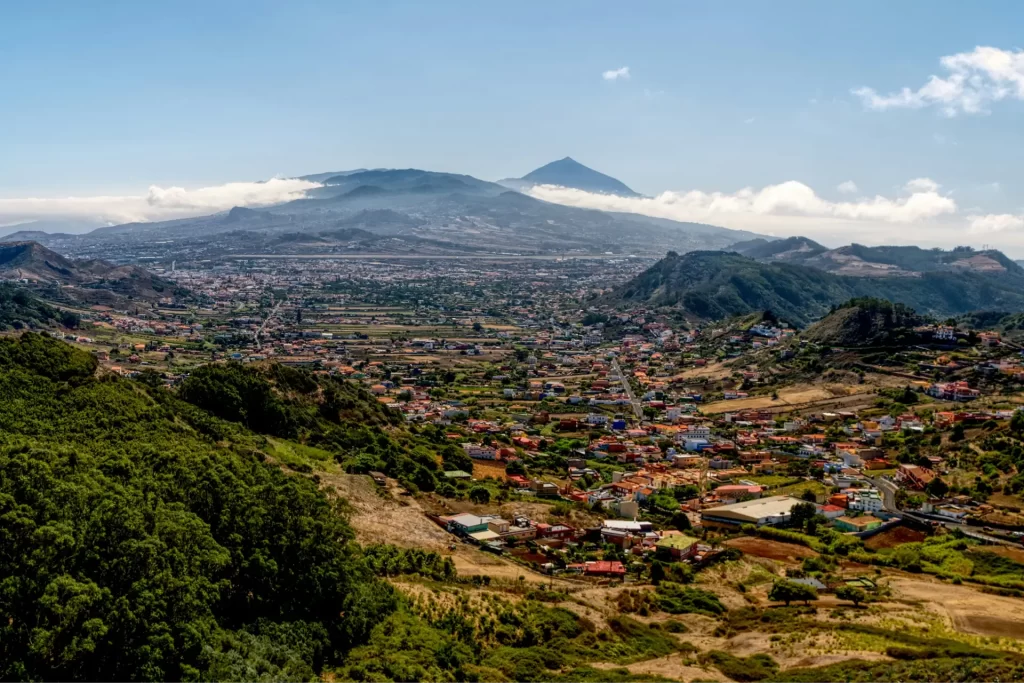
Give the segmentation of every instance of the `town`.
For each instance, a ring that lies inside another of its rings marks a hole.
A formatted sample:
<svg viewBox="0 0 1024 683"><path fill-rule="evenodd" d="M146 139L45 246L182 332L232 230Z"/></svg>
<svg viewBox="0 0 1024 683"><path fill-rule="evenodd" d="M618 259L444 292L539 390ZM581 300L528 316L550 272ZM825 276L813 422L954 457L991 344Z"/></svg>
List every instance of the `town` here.
<svg viewBox="0 0 1024 683"><path fill-rule="evenodd" d="M885 612L896 595L922 595L931 589L916 576L1009 596L1024 590L1017 568L1024 565L1024 477L1015 466L1024 436L1024 357L1017 338L961 320L928 322L904 331L907 341L885 346L830 342L817 325L803 330L767 312L714 322L695 320L670 309L623 305L604 296L645 268L644 259L371 259L228 259L212 264L176 263L159 273L188 293L147 304L68 306L80 323L74 331L50 332L94 357L102 371L175 392L210 364L265 373L279 367L351 386L390 417L388 431L428 463L427 470L268 440L264 450L286 470L319 479L349 502L358 539L445 557L459 577L483 590L519 594L524 586L543 586L561 601L590 599L605 614L726 614L738 604L874 605ZM1000 638L1018 628L1019 620L1001 615L980 631ZM765 650L785 663L798 660L781 640ZM800 646L825 656L831 646L815 639ZM899 628L925 617L918 609Z"/></svg>

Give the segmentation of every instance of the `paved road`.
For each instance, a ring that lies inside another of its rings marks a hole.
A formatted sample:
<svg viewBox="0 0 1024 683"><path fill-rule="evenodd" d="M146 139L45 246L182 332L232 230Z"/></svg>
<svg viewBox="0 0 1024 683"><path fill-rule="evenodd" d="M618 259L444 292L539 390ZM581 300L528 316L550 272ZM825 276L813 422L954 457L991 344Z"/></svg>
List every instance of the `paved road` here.
<svg viewBox="0 0 1024 683"><path fill-rule="evenodd" d="M926 524L936 522L949 529L957 529L970 537L987 542L1017 547L1018 543L987 534L976 527L960 523L941 516L913 513L899 510L895 503L896 493L900 488L894 481L879 477L873 479L867 478L882 494L883 506L886 511Z"/></svg>
<svg viewBox="0 0 1024 683"><path fill-rule="evenodd" d="M636 418L639 422L643 420L643 411L641 403L634 395L628 379L623 373L620 367L617 359L612 359L612 367L614 371L619 378L625 392L631 403Z"/></svg>
<svg viewBox="0 0 1024 683"><path fill-rule="evenodd" d="M896 502L896 494L898 487L895 483L882 477L868 479L880 492L882 496L883 506L886 511L895 513L899 512Z"/></svg>
<svg viewBox="0 0 1024 683"><path fill-rule="evenodd" d="M267 317L260 326L255 334L255 338L257 349L262 349L260 338L266 326L277 313L279 308L284 302L283 298L282 300L278 302Z"/></svg>
<svg viewBox="0 0 1024 683"><path fill-rule="evenodd" d="M940 516L906 512L902 512L903 516L923 523L936 522L948 529L956 529L970 537L992 543L1014 547L1020 547L1020 542L1007 540L987 534L975 527L970 525L960 523Z"/></svg>

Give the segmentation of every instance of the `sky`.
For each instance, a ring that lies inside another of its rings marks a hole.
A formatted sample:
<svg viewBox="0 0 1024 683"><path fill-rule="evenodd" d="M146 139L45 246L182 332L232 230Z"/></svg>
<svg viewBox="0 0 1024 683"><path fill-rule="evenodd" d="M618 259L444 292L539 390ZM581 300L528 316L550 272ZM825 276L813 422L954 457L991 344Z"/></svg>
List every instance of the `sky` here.
<svg viewBox="0 0 1024 683"><path fill-rule="evenodd" d="M1021 52L1024 2L855 2L513 2L258 2L49 2L0 3L0 225L53 217L108 221L147 220L290 200L308 189L295 175L363 167L419 168L464 173L490 180L518 176L565 155L619 179L649 199L629 201L554 188L537 188L534 195L552 201L693 220L778 235L805 234L832 246L851 242L994 246L1024 258L1024 57Z"/></svg>

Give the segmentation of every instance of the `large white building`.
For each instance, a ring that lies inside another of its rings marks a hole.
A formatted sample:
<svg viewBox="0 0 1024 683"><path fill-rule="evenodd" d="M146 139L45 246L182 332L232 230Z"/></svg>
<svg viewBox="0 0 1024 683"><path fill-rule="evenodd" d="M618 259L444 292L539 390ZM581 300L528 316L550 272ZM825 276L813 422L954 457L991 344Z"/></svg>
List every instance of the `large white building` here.
<svg viewBox="0 0 1024 683"><path fill-rule="evenodd" d="M847 508L851 510L855 510L867 512L878 512L884 509L883 499L879 491L875 489L860 489L854 490L848 489L847 492L848 499Z"/></svg>
<svg viewBox="0 0 1024 683"><path fill-rule="evenodd" d="M807 502L800 499L788 496L772 496L764 498L747 501L706 509L701 512L702 521L705 526L718 527L734 527L746 524L753 524L758 526L783 524L789 521L792 508L796 505Z"/></svg>

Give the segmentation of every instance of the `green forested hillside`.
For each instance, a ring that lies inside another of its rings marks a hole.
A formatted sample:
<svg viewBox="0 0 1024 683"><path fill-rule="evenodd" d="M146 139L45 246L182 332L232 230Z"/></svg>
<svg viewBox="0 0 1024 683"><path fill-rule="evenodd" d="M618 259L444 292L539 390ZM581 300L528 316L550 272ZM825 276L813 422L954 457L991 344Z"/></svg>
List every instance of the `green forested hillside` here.
<svg viewBox="0 0 1024 683"><path fill-rule="evenodd" d="M0 678L64 680L307 679L325 662L337 661L343 652L366 641L372 628L399 603L393 588L374 577L342 516L311 479L286 473L259 455L257 436L213 417L161 390L115 377L95 377L92 357L46 337L28 333L20 338L0 339Z"/></svg>
<svg viewBox="0 0 1024 683"><path fill-rule="evenodd" d="M910 308L901 304L894 304L888 301L865 297L851 300L837 307L828 315L808 328L802 336L805 339L823 344L841 346L871 346L908 344L920 341L914 330L915 326L922 325L925 321Z"/></svg>
<svg viewBox="0 0 1024 683"><path fill-rule="evenodd" d="M769 309L788 323L804 326L827 313L831 307L855 297L874 297L907 305L924 314L946 317L984 308L998 308L1009 311L1024 311L1024 277L1018 272L987 274L967 272L927 272L918 277L880 278L838 276L815 268L785 263L764 263L734 253L720 252L692 252L682 255L670 252L666 257L615 291L605 302L614 305L636 304L677 307L697 318L715 320Z"/></svg>
<svg viewBox="0 0 1024 683"><path fill-rule="evenodd" d="M425 439L403 431L384 431L382 427L399 423L402 419L382 405L359 385L274 364L261 367L231 363L200 367L184 382L179 391L181 398L220 418L243 425L262 434L293 440L330 451L347 471L361 473L378 470L394 477L413 490L433 491L437 485L438 457L456 448L446 443L434 445Z"/></svg>
<svg viewBox="0 0 1024 683"><path fill-rule="evenodd" d="M53 307L41 301L26 290L7 284L0 284L0 330L40 328L60 323L68 327L76 327L79 321L78 316L68 313L62 313Z"/></svg>

